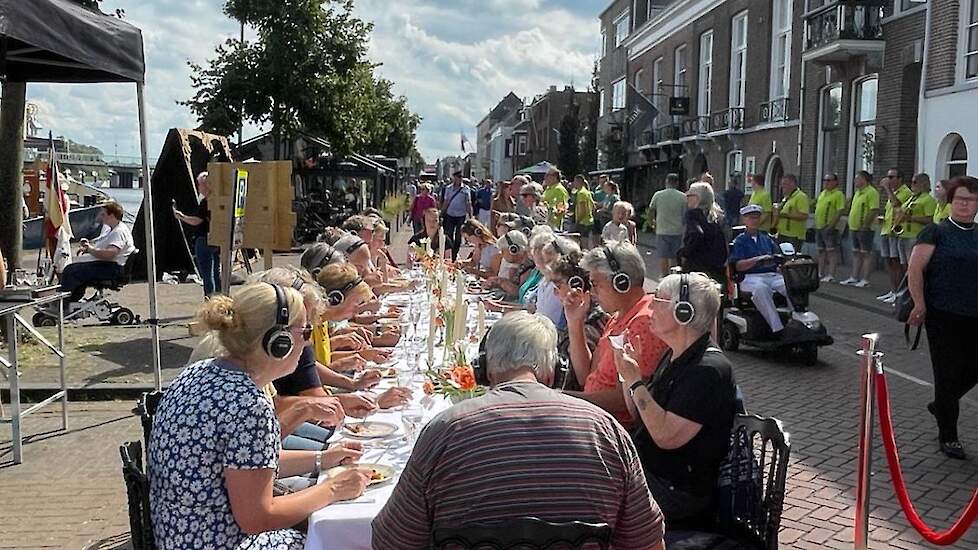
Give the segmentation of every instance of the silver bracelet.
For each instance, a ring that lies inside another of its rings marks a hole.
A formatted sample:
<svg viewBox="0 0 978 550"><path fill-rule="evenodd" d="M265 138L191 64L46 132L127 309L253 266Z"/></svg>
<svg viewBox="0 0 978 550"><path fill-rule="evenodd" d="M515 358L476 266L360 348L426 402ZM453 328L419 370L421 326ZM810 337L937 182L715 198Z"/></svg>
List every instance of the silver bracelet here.
<svg viewBox="0 0 978 550"><path fill-rule="evenodd" d="M324 451L316 451L315 458L315 471L317 474L321 473L322 463L322 456Z"/></svg>

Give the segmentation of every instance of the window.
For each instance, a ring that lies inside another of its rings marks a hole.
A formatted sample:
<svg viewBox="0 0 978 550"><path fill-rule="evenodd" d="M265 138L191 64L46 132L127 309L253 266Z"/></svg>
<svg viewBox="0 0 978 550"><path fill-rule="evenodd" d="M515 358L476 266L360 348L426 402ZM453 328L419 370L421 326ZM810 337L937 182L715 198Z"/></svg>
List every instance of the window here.
<svg viewBox="0 0 978 550"><path fill-rule="evenodd" d="M978 78L978 0L964 0L962 3L962 9L968 10L968 14L963 20L966 26L961 37L965 40L964 47L964 75L966 79L971 79Z"/></svg>
<svg viewBox="0 0 978 550"><path fill-rule="evenodd" d="M653 103L659 112L664 112L662 97L663 89L661 84L663 84L662 75L663 77L662 68L663 58L659 57L653 62L652 73L651 91L650 95Z"/></svg>
<svg viewBox="0 0 978 550"><path fill-rule="evenodd" d="M819 108L819 125L817 165L816 191L820 191L821 176L828 172L840 172L839 151L842 135L842 85L837 83L822 90Z"/></svg>
<svg viewBox="0 0 978 550"><path fill-rule="evenodd" d="M857 82L854 88L854 96L853 123L855 130L852 163L852 171L864 170L872 174L874 165L876 133L875 125L876 115L877 78L874 76Z"/></svg>
<svg viewBox="0 0 978 550"><path fill-rule="evenodd" d="M967 170L968 156L966 144L962 138L958 136L955 142L948 158L946 171L948 179L958 176L962 176L967 175Z"/></svg>
<svg viewBox="0 0 978 550"><path fill-rule="evenodd" d="M601 88L599 95L599 116L603 116L606 112L606 92L604 88Z"/></svg>
<svg viewBox="0 0 978 550"><path fill-rule="evenodd" d="M683 45L676 48L674 52L674 86L672 90L671 96L678 97L689 97L688 90L686 86L686 73L687 69L686 56L686 46ZM679 118L675 117L673 122L678 122Z"/></svg>
<svg viewBox="0 0 978 550"><path fill-rule="evenodd" d="M626 81L624 77L612 83L612 111L616 111L625 108L626 86Z"/></svg>
<svg viewBox="0 0 978 550"><path fill-rule="evenodd" d="M603 27L601 30L601 57L604 58L607 54L607 35L606 31Z"/></svg>
<svg viewBox="0 0 978 550"><path fill-rule="evenodd" d="M527 151L527 136L524 134L519 134L516 139L517 139L517 155L521 156L526 155Z"/></svg>
<svg viewBox="0 0 978 550"><path fill-rule="evenodd" d="M727 181L735 179L741 182L744 171L744 162L743 151L739 150L734 150L727 154Z"/></svg>
<svg viewBox="0 0 978 550"><path fill-rule="evenodd" d="M923 5L927 3L927 0L897 0L895 3L895 8L898 8L898 11L901 12L907 11L915 7Z"/></svg>
<svg viewBox="0 0 978 550"><path fill-rule="evenodd" d="M711 104L712 73L713 31L707 31L700 36L700 52L699 75L697 107L697 114L701 116L709 116Z"/></svg>
<svg viewBox="0 0 978 550"><path fill-rule="evenodd" d="M513 143L513 139L506 139L504 147L504 158L511 158L513 155L513 149L512 147Z"/></svg>
<svg viewBox="0 0 978 550"><path fill-rule="evenodd" d="M788 97L790 77L790 56L792 28L792 0L773 0L772 39L771 76L769 97L772 101Z"/></svg>
<svg viewBox="0 0 978 550"><path fill-rule="evenodd" d="M640 69L635 72L634 78L634 85L635 89L644 94L646 93L644 86L644 69Z"/></svg>
<svg viewBox="0 0 978 550"><path fill-rule="evenodd" d="M748 14L745 12L733 17L731 29L731 56L729 106L743 108L745 102L747 55L747 36Z"/></svg>
<svg viewBox="0 0 978 550"><path fill-rule="evenodd" d="M619 47L628 35L630 30L630 18L629 13L627 10L614 21L615 33L615 41L614 46L615 48Z"/></svg>

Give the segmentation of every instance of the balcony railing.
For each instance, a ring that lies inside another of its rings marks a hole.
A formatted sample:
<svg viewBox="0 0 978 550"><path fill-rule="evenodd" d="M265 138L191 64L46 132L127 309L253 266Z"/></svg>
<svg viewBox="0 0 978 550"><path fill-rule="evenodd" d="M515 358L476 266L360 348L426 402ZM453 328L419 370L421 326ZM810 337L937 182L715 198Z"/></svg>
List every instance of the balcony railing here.
<svg viewBox="0 0 978 550"><path fill-rule="evenodd" d="M882 32L883 6L881 0L849 0L830 3L806 16L805 50L815 49L839 40L882 40Z"/></svg>
<svg viewBox="0 0 978 550"><path fill-rule="evenodd" d="M700 116L694 116L686 119L681 122L681 137L686 137L699 136L707 134L709 130L710 117L707 115L702 115Z"/></svg>
<svg viewBox="0 0 978 550"><path fill-rule="evenodd" d="M636 137L635 143L636 147L646 147L654 145L657 143L657 132L653 129L647 129L642 132L638 135Z"/></svg>
<svg viewBox="0 0 978 550"><path fill-rule="evenodd" d="M658 137L659 141L677 141L680 137L680 126L677 124L667 124L657 129Z"/></svg>
<svg viewBox="0 0 978 550"><path fill-rule="evenodd" d="M781 98L772 101L761 103L759 109L759 120L761 123L780 122L785 121L789 119L788 112L788 106L789 98Z"/></svg>
<svg viewBox="0 0 978 550"><path fill-rule="evenodd" d="M744 117L744 109L741 107L732 107L724 110L712 113L710 120L710 131L735 130L743 129Z"/></svg>

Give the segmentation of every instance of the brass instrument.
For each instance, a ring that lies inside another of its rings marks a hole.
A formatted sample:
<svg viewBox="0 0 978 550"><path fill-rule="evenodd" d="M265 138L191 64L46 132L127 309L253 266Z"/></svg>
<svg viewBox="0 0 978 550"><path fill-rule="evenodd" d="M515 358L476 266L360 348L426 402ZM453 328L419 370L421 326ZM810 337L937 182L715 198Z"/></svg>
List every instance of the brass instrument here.
<svg viewBox="0 0 978 550"><path fill-rule="evenodd" d="M906 224L910 221L912 209L916 201L920 196L922 194L919 193L912 196L903 206L899 208L899 212L894 214L892 232L893 234L898 236L903 234L906 230L905 224Z"/></svg>

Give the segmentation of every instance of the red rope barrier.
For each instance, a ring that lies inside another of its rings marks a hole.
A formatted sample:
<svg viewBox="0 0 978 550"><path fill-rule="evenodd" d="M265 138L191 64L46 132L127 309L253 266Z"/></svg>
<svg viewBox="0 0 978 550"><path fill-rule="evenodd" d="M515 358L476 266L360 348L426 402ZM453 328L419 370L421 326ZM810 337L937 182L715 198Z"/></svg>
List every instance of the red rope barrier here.
<svg viewBox="0 0 978 550"><path fill-rule="evenodd" d="M967 530L978 516L978 487L961 516L946 532L936 532L925 524L913 505L908 494L901 467L892 425L888 390L885 375L881 372L876 372L876 383L881 435L896 495L905 515L912 526L929 542L939 545L950 545L956 542Z"/></svg>

